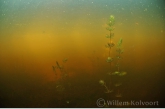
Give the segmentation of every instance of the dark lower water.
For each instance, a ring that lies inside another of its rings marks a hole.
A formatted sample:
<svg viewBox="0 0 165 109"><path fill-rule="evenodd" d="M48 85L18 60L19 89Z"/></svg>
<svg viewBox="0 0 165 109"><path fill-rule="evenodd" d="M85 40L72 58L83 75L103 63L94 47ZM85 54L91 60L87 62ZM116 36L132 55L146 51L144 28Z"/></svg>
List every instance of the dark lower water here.
<svg viewBox="0 0 165 109"><path fill-rule="evenodd" d="M0 3L0 107L57 107L164 107L164 96L165 48L165 2L162 0L38 0L1 0Z"/></svg>

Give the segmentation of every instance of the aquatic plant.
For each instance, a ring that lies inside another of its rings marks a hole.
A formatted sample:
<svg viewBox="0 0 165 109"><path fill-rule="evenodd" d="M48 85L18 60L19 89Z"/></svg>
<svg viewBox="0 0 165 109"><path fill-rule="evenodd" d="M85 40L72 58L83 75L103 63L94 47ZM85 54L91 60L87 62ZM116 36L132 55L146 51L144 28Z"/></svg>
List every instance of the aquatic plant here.
<svg viewBox="0 0 165 109"><path fill-rule="evenodd" d="M115 45L112 41L112 39L114 36L113 29L114 31L115 17L112 15L110 15L107 25L109 27L106 28L109 32L110 33L106 35L106 38L108 38L108 41L106 45L104 46L109 49L108 56L106 62L109 63L110 66L109 67L110 71L109 69L108 75L110 75L111 77L112 73L112 67L111 63L112 63L114 59L111 55L111 51L112 47L116 46ZM113 91L112 88L111 90L107 87L105 82L103 81L105 80L101 80L98 82L106 88L106 93L109 93ZM111 85L112 82L111 78L110 78L108 83L111 84L108 86L110 86L111 89L111 86L110 85Z"/></svg>
<svg viewBox="0 0 165 109"><path fill-rule="evenodd" d="M116 46L115 45L112 41L112 37L114 37L114 33L113 33L115 21L115 17L112 15L110 15L108 23L107 22L108 27L106 28L109 32L110 33L106 35L106 38L110 39L109 40L109 42L104 46L109 49L108 57L106 61L107 62L110 64L110 74L111 72L111 63L113 60L113 58L111 56L111 51L112 47Z"/></svg>
<svg viewBox="0 0 165 109"><path fill-rule="evenodd" d="M59 64L57 60L56 62L56 66L52 66L52 68L55 74L57 75L57 73L56 69L59 69L60 71L60 73L63 79L65 77L68 75L65 68L64 69L64 65L62 65ZM69 60L67 59L66 57L63 61L64 64Z"/></svg>
<svg viewBox="0 0 165 109"><path fill-rule="evenodd" d="M116 50L118 54L117 54L116 58L117 56L117 64L116 65L119 73L120 68L119 70L120 67L120 65L119 62L120 64L121 55L123 52L123 50L121 46L123 41L123 40L124 39L120 38L117 44L117 50Z"/></svg>
<svg viewBox="0 0 165 109"><path fill-rule="evenodd" d="M128 73L126 72L121 72L117 75L122 76L124 76Z"/></svg>
<svg viewBox="0 0 165 109"><path fill-rule="evenodd" d="M128 72L120 71L120 65L121 67L120 62L122 58L121 55L123 52L122 46L123 40L124 39L120 38L117 44L117 48L116 53L117 51L117 56L116 57L117 61L116 68L117 66L117 71L116 71L113 73L112 74L119 76L125 76L127 73ZM122 97L122 93L121 95L119 87L120 86L123 84L120 82L116 83L115 86L117 91L118 89L116 96L117 97ZM119 79L121 78L117 78L118 80L117 81L121 80ZM117 83L121 83L119 84Z"/></svg>
<svg viewBox="0 0 165 109"><path fill-rule="evenodd" d="M68 75L65 68L64 69L64 65L62 65L60 65L58 61L56 61L56 65L54 66L52 66L53 71L57 77L57 72L60 76L60 77L58 81L56 83L56 91L59 92L64 92L65 88L66 77L68 76ZM66 58L62 60L63 62L63 64L64 64L69 60Z"/></svg>
<svg viewBox="0 0 165 109"><path fill-rule="evenodd" d="M120 38L117 44L117 51L116 49L117 54L116 59L117 57L117 62L116 67L117 65L117 71L115 72L120 72L118 74L119 76L123 76L127 74L128 73L123 71L122 73L120 70L120 60L122 59L121 54L123 53L122 44L123 40L124 39Z"/></svg>
<svg viewBox="0 0 165 109"><path fill-rule="evenodd" d="M106 61L109 63L113 61L113 58L109 57L108 57Z"/></svg>
<svg viewBox="0 0 165 109"><path fill-rule="evenodd" d="M100 80L99 83L103 86L105 87L106 91L105 93L110 93L114 91L112 90L110 90L107 86L104 80Z"/></svg>
<svg viewBox="0 0 165 109"><path fill-rule="evenodd" d="M112 49L113 46L114 48L115 44L112 40L112 39L114 36L114 32L112 31L114 31L115 17L112 15L110 15L107 25L109 27L105 28L109 31L109 34L106 35L106 38L108 38L108 41L106 45L104 46L109 49L108 54L108 58L107 56L106 62L109 63L109 68L108 75L110 75L110 77L109 82L108 82L111 89L112 89L111 84L112 86L112 77L111 79L112 71L112 63L114 59L111 55ZM107 91L109 91L108 89Z"/></svg>
<svg viewBox="0 0 165 109"><path fill-rule="evenodd" d="M120 71L121 66L120 65L121 61L120 60L122 59L121 55L123 52L122 46L123 40L121 37L116 45L117 50L116 48L117 55L116 58L114 58L112 56L112 49L115 45L115 44L112 39L114 36L114 31L115 17L112 15L110 15L107 25L109 26L106 28L109 32L110 33L106 35L106 38L108 38L108 41L106 45L105 46L107 49L108 47L108 55L106 61L108 64L109 62L109 70L107 74L109 75L109 78L107 82L109 87L109 89L107 86L104 80L100 80L99 83L105 87L107 92L109 93L113 90L110 90L110 88L112 89L113 87L114 91L117 91L117 93L116 97L122 97L122 94L120 92L121 88L119 87L122 85L121 78L119 77L124 76L128 73L126 72ZM116 59L116 62L117 70L113 72L112 70L114 69L112 65L112 62Z"/></svg>
<svg viewBox="0 0 165 109"><path fill-rule="evenodd" d="M59 65L58 61L56 61L56 66L57 64L56 68L60 69L61 74L63 71L62 72L63 68L63 67Z"/></svg>

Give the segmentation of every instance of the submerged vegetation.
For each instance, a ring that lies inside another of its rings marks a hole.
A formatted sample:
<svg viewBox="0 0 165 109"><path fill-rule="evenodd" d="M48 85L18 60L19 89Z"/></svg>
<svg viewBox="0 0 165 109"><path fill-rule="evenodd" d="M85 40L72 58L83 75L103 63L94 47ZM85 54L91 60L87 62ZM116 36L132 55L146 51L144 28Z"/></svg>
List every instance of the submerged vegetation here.
<svg viewBox="0 0 165 109"><path fill-rule="evenodd" d="M114 36L114 32L115 18L113 15L110 15L107 25L109 26L105 29L107 29L109 33L106 36L106 37L108 40L107 44L104 46L108 49L108 53L106 61L103 61L108 63L107 72L103 78L105 77L105 79L101 79L99 80L99 84L104 87L104 93L111 94L111 96L113 96L119 98L123 97L122 91L120 90L122 90L121 86L123 85L121 77L125 76L128 73L124 71L121 71L121 62L123 50L122 46L123 42L123 40L121 37L119 40L115 45L115 42L113 40ZM57 61L56 60L55 65L52 66L53 71L55 74L55 76L59 76L59 77L56 82L56 90L59 94L63 94L69 91L67 90L70 89L72 85L67 80L68 78L69 80L68 74L65 67L64 66L68 60L67 58L66 58L62 60L63 64L61 64ZM71 101L67 99L67 104L71 103L69 102ZM114 56L114 53L116 53L116 56ZM105 106L103 107L107 107L106 103ZM116 47L116 50L113 48ZM96 62L98 62L97 60ZM97 69L99 69L98 67ZM67 84L69 83L69 85ZM106 75L107 74L109 75Z"/></svg>
<svg viewBox="0 0 165 109"><path fill-rule="evenodd" d="M121 58L123 51L122 46L123 40L124 39L120 38L117 44L113 43L114 33L115 17L112 15L110 15L107 25L109 26L106 29L108 30L109 34L106 35L106 37L108 40L107 44L104 46L108 49L108 53L106 61L109 64L107 70L108 68L108 77L105 75L108 79L108 80L101 79L99 80L99 84L105 88L105 93L110 93L115 97L122 97L121 89L122 90L121 86L123 85L121 78L121 77L126 75L128 73L124 71L121 71L121 62L122 56ZM58 63L60 62L56 61L54 66L52 66L53 72L54 72L56 76L61 75L58 77L60 77L56 83L56 91L60 93L64 93L67 92L67 88L69 88L72 86L70 85L66 85L66 83L68 83L67 79L68 77L69 79L68 74L64 66L64 65L68 60L67 58L66 58L62 60L63 64L63 65L62 65ZM116 46L116 56L117 57L113 56L115 50L113 48ZM68 100L67 100L68 101L67 103L71 102ZM114 70L115 69L117 70Z"/></svg>
<svg viewBox="0 0 165 109"><path fill-rule="evenodd" d="M107 37L109 39L109 43L108 41L107 45L105 45L107 49L108 48L109 49L109 53L108 56L107 61L110 65L110 70L111 70L111 63L113 60L112 56L111 58L111 53L112 49L111 51L112 47L116 46L115 45L112 41L112 39L114 36L113 30L114 30L115 19L113 15L111 15L109 19L108 26L106 29L110 32L108 33L110 34L106 35L106 39ZM110 72L111 72L111 71L110 71Z"/></svg>
<svg viewBox="0 0 165 109"><path fill-rule="evenodd" d="M110 93L114 91L116 92L113 92L117 94L114 94L116 98L117 97L122 97L121 89L120 87L124 84L121 81L121 76L125 76L127 73L128 72L120 71L120 60L122 59L121 55L123 52L122 46L123 40L121 37L116 45L116 49L117 55L115 59L112 55L112 49L115 45L115 44L112 39L114 38L114 33L115 17L112 15L110 15L108 23L107 22L108 27L106 28L109 32L110 33L106 35L106 38L108 38L108 43L104 46L109 49L108 56L106 61L109 65L109 70L107 74L109 75L109 78L106 83L104 80L99 80L99 83L103 86L105 87L106 91L105 93ZM115 71L112 70L115 69L115 66L112 66L112 63L115 63L116 60L116 64L117 70ZM106 84L107 82L108 84L108 85Z"/></svg>
<svg viewBox="0 0 165 109"><path fill-rule="evenodd" d="M56 61L56 66L52 66L53 72L55 73L55 77L56 76L60 75L58 76L60 77L56 83L56 88L57 92L61 93L62 92L63 92L66 86L65 87L66 78L68 75L66 69L64 68L64 64L69 60L66 58L64 59L63 60L63 65L61 65L57 62L59 61ZM58 69L59 69L59 72L55 71Z"/></svg>
<svg viewBox="0 0 165 109"><path fill-rule="evenodd" d="M97 99L102 98L113 102L113 100L126 101L136 100L149 101L158 101L160 108L164 103L163 98L164 90L163 85L165 82L164 76L165 52L164 48L165 32L165 7L163 4L163 0L125 0L121 2L120 0L46 0L0 0L1 9L0 14L1 18L0 35L0 58L1 62L0 73L0 83L1 89L0 102L1 100L0 106L9 108L12 107L33 107L42 108L47 107L51 108L82 107L99 107L96 103ZM101 102L104 107L148 107L148 105L124 106L117 104L111 105L108 103ZM158 107L158 105L154 105L153 107Z"/></svg>

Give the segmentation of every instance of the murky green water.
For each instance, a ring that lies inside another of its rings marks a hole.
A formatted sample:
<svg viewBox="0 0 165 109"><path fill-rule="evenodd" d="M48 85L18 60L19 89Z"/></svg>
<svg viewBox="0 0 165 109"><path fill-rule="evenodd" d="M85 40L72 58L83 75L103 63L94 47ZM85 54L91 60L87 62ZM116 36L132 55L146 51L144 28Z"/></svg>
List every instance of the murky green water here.
<svg viewBox="0 0 165 109"><path fill-rule="evenodd" d="M164 82L165 46L165 2L162 0L1 0L0 3L0 102L1 107L163 107ZM118 102L127 102L127 105L122 105ZM111 14L115 21L109 20ZM105 28L110 27L109 31ZM108 22L110 26L107 25Z"/></svg>

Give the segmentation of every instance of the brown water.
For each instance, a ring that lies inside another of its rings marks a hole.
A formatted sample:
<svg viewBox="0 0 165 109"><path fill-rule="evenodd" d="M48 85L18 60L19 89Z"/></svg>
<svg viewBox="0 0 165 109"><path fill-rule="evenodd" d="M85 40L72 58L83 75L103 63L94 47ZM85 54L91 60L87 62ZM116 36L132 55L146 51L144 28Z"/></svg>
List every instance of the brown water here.
<svg viewBox="0 0 165 109"><path fill-rule="evenodd" d="M25 0L1 0L0 3L0 87L0 99L2 107L98 107L96 104L97 99L102 98L106 100L114 100L129 101L133 100L152 101L159 101L159 105L149 106L150 107L163 107L163 98L165 65L165 9L165 5L163 0L133 0L109 0L111 1L103 0L89 0L91 1L83 0L41 0L39 1L35 0L31 1ZM117 55L116 48L117 42L121 37L123 40L122 47L124 50L120 64L121 64L120 69L128 74L120 78L106 75L110 71L117 71L116 60L112 61L111 70L106 60L108 56L108 50L105 46L108 40L105 36L109 33L106 29L108 20L110 15L115 15L115 23L114 38L111 40L116 44L111 50L113 58ZM122 86L118 89L114 89L114 93L105 93L105 88L98 83L100 79L105 80L108 86L118 80L122 82ZM54 73L52 66L57 66L56 61L63 68L61 73L59 67ZM119 89L122 93L122 98L116 98L115 95ZM149 107L141 105L130 106L123 106L125 107ZM108 107L119 107L116 105L111 105ZM67 76L63 78L63 73L65 72ZM67 63L62 61L67 58Z"/></svg>

